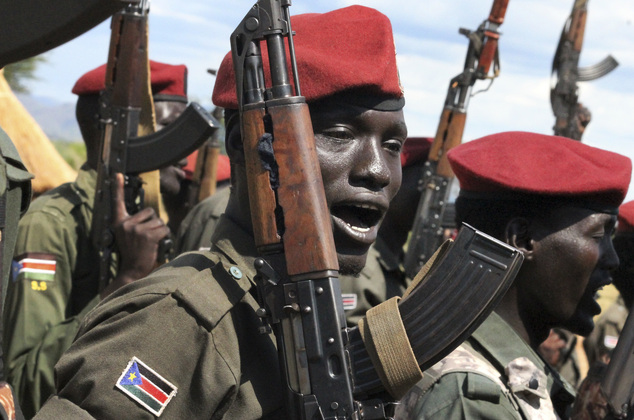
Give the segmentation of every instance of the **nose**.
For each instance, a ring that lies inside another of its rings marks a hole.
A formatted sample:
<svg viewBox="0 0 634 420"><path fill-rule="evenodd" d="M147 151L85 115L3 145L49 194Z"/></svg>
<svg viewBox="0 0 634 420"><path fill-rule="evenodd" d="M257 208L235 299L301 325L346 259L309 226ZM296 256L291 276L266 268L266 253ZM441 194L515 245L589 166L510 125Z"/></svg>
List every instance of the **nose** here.
<svg viewBox="0 0 634 420"><path fill-rule="evenodd" d="M380 139L369 138L362 141L362 146L355 157L355 163L351 175L353 184L361 185L371 190L376 191L386 187L390 182L391 175L387 160Z"/></svg>

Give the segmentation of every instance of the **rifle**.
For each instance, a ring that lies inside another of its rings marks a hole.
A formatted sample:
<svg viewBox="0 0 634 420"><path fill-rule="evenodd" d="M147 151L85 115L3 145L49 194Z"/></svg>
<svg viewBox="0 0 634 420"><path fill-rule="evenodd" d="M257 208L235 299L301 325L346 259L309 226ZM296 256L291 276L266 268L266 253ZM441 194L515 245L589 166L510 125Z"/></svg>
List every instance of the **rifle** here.
<svg viewBox="0 0 634 420"><path fill-rule="evenodd" d="M215 193L216 189L218 157L220 153L220 143L217 138L212 137L208 140L198 149L198 153L196 159L195 168L192 177L192 181L188 193L188 200L190 208Z"/></svg>
<svg viewBox="0 0 634 420"><path fill-rule="evenodd" d="M578 66L585 30L588 0L574 0L572 11L564 26L552 64L552 73L557 81L551 89L551 104L556 120L553 128L555 135L567 137L576 140L581 140L583 130L588 121L584 124L578 119L578 82L591 81L606 75L618 66L618 62L610 55L595 65L581 68Z"/></svg>
<svg viewBox="0 0 634 420"><path fill-rule="evenodd" d="M255 243L260 256L255 261L258 300L261 306L256 312L262 319L261 334L275 334L282 376L286 419L385 419L396 401L423 376L421 372L456 348L488 315L512 282L523 258L521 252L465 226L454 243L444 247L426 275L422 272L403 301L393 300L377 306L360 327L347 328L338 276L338 263L308 107L300 91L289 12L290 0L260 0L250 10L230 37ZM397 366L405 364L400 357L390 358L381 350L387 348L410 351L409 366L414 370L405 372ZM395 330L382 326L383 315L400 328L398 346L394 342ZM261 45L265 41L271 66L264 70ZM471 301L460 314L449 314L464 298ZM292 87L287 66L286 43L293 76ZM265 86L264 71L270 72L271 86Z"/></svg>
<svg viewBox="0 0 634 420"><path fill-rule="evenodd" d="M634 318L633 314L634 308L634 304L630 309L628 317L619 338L608 365L604 379L601 382L601 389L607 401L610 412L614 419L624 419L631 420L634 416Z"/></svg>
<svg viewBox="0 0 634 420"><path fill-rule="evenodd" d="M100 118L103 128L100 153L97 171L97 182L91 230L91 240L100 253L99 291L103 290L110 280L112 256L114 249L114 234L111 228L114 208L113 195L117 172L126 174L125 200L128 213L133 214L143 209L143 188L139 174L161 168L179 161L191 153L212 135L217 128L217 123L200 105L193 103L171 124L160 131L141 137L137 136L143 102L143 89L147 84L146 74L148 66L147 43L147 25L149 6L148 0L127 4L124 9L113 16L111 26L111 37L107 67L105 88L100 97ZM164 240L159 251L159 262L163 262L170 247L169 241Z"/></svg>
<svg viewBox="0 0 634 420"><path fill-rule="evenodd" d="M404 267L407 276L412 279L427 260L443 241L443 228L442 223L450 192L449 186L454 176L446 156L450 149L461 144L466 120L466 110L471 90L477 80L490 79L491 83L499 74L498 42L500 35L498 29L503 22L509 0L495 0L488 18L474 32L461 27L459 33L470 39L463 71L451 80L438 127L419 184L421 194L411 236L405 256ZM488 76L492 64L494 71L492 76Z"/></svg>
<svg viewBox="0 0 634 420"><path fill-rule="evenodd" d="M630 309L629 314L612 355L608 364L598 361L591 367L586 378L580 387L571 418L575 420L634 420L634 326L633 305Z"/></svg>

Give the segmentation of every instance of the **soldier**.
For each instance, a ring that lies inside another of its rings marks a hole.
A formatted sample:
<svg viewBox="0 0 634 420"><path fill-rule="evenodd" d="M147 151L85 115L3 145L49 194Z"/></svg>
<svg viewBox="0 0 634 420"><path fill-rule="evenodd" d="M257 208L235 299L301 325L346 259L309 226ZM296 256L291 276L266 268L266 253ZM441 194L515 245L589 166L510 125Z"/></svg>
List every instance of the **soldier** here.
<svg viewBox="0 0 634 420"><path fill-rule="evenodd" d="M583 345L587 355L589 364L593 366L596 362L609 363L611 354L615 347L628 315L630 309L634 303L634 246L634 200L620 206L619 211L617 229L614 239L614 246L619 257L620 264L613 274L615 286L620 294L616 301L600 316L592 333L584 340Z"/></svg>
<svg viewBox="0 0 634 420"><path fill-rule="evenodd" d="M33 202L30 210L20 222L13 264L13 281L8 288L7 303L3 319L4 330L3 337L7 379L14 388L26 417L32 417L54 390L53 367L61 355L70 345L83 318L102 299L122 286L145 276L156 267L158 242L169 233L169 229L150 207L134 215L128 215L123 204L123 192L120 186L118 202L118 215L114 223L119 262L118 267L113 269L112 281L102 292L98 290L99 266L99 251L93 246L90 235L101 133L98 108L98 93L104 88L105 66L101 66L80 77L72 91L78 95L76 115L87 150L87 160L80 170L75 182L64 184L50 191ZM151 61L151 73L158 127L173 121L185 108L187 100L185 92L186 66L174 66ZM177 176L185 173L175 166L162 172L164 190L176 192L179 184Z"/></svg>
<svg viewBox="0 0 634 420"><path fill-rule="evenodd" d="M359 274L339 277L347 322L351 326L355 326L368 309L394 296L401 296L409 283L401 267L403 259L403 248L414 220L416 207L410 204L419 198L418 182L433 139L421 137L409 137L401 150L402 184L379 228L377 240L370 249L366 264ZM212 233L220 217L224 212L229 198L229 190L222 190L195 206L184 221L177 237L177 248L182 252L193 250L210 250Z"/></svg>
<svg viewBox="0 0 634 420"><path fill-rule="evenodd" d="M546 339L552 327L561 327L585 337L593 328L593 317L601 311L595 299L596 291L611 282L610 272L619 263L611 241L618 207L625 196L631 177L631 161L623 156L588 146L567 138L520 132L508 132L493 135L461 145L450 151L448 156L461 188L456 204L457 220L471 225L521 250L525 260L514 282L494 312L459 348L426 372L424 378L404 400L402 418L433 419L478 419L567 418L576 392L536 352L537 346Z"/></svg>
<svg viewBox="0 0 634 420"><path fill-rule="evenodd" d="M0 281L0 308L4 308L4 297L11 273L11 261L16 238L19 217L28 209L31 198L31 180L33 176L26 169L22 162L17 150L6 133L0 127L0 212L2 216L0 220L0 273L2 277ZM8 420L15 419L24 419L20 406L15 404L15 395L7 382L1 381L0 386L0 418ZM0 357L0 366L2 363L2 357Z"/></svg>
<svg viewBox="0 0 634 420"><path fill-rule="evenodd" d="M227 207L214 232L211 251L186 253L156 271L146 279L130 284L103 301L83 322L75 342L56 366L57 395L49 399L35 418L148 418L162 415L166 418L229 418L234 419L285 418L278 357L273 335L259 333L253 263L257 255L253 235L231 57L227 54L219 70L213 96L214 104L226 108L227 152L231 162L231 191ZM311 115L327 203L330 212L341 273L355 273L363 267L369 247L376 237L379 224L399 187L401 179L400 150L407 136L402 110L404 99L397 72L393 37L389 20L377 11L357 5L327 13L292 16L299 73L307 75L302 81L303 92L311 106ZM337 30L325 31L324 24Z"/></svg>

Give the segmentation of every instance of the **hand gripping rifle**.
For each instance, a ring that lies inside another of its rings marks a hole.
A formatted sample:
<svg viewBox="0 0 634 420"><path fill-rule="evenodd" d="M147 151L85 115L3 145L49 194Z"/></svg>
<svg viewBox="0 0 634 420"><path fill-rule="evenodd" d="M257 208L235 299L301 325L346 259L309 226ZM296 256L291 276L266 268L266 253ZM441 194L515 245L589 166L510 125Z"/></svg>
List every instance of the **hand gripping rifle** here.
<svg viewBox="0 0 634 420"><path fill-rule="evenodd" d="M634 420L634 307L631 307L629 314L612 355L608 364L598 361L591 367L578 392L571 417L572 420Z"/></svg>
<svg viewBox="0 0 634 420"><path fill-rule="evenodd" d="M584 36L587 13L588 0L574 0L572 11L564 26L552 64L552 73L557 81L551 89L551 103L556 120L554 130L555 135L567 137L576 140L581 140L584 125L578 121L578 90L577 83L597 79L607 74L618 66L618 62L610 55L598 63L588 67L578 67L579 60Z"/></svg>
<svg viewBox="0 0 634 420"><path fill-rule="evenodd" d="M462 28L458 31L469 39L469 45L463 71L451 80L438 127L419 185L421 195L404 262L405 273L412 279L443 241L443 219L450 191L450 184L454 176L446 156L450 149L461 144L466 120L466 111L471 90L477 80L490 79L491 83L499 73L498 40L500 36L498 29L503 22L509 0L495 0L489 16L475 32ZM487 75L493 63L494 71L492 76Z"/></svg>
<svg viewBox="0 0 634 420"><path fill-rule="evenodd" d="M143 208L143 189L139 174L161 168L179 161L191 153L212 135L219 125L199 104L191 103L176 120L161 131L141 137L137 136L142 105L143 89L148 84L143 74L148 65L147 46L147 25L149 4L147 0L131 3L112 17L110 46L106 74L105 89L100 98L100 117L103 129L100 153L97 170L98 174L91 230L92 241L100 253L100 268L99 291L110 282L112 254L114 247L114 236L111 226L114 211L113 190L116 184L116 173L126 174L126 207L129 214L134 214ZM162 247L164 252L168 252L169 244L165 242Z"/></svg>
<svg viewBox="0 0 634 420"><path fill-rule="evenodd" d="M511 283L522 261L521 252L465 226L455 243L444 246L426 272L422 272L401 302L395 299L377 306L358 327L347 329L338 277L338 264L329 213L326 203L308 107L300 92L287 0L260 0L251 9L231 36L231 44L255 243L261 258L255 260L257 289L261 306L257 313L262 319L261 334L274 332L277 342L288 419L387 419L393 403L421 378L421 372L457 347L486 317ZM261 45L265 41L271 68L263 69ZM287 38L294 88L290 83L285 38ZM265 85L264 71L270 72L270 86ZM459 315L454 309L461 306Z"/></svg>

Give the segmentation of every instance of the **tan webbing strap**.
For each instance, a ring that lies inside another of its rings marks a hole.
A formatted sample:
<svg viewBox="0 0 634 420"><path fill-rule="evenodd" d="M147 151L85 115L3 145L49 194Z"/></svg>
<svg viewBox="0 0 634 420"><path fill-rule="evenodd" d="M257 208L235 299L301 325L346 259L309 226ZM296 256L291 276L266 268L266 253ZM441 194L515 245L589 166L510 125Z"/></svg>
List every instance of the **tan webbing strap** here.
<svg viewBox="0 0 634 420"><path fill-rule="evenodd" d="M138 132L138 136L150 135L156 131L156 120L151 85L150 65L148 56L147 64L143 75L145 79L144 85L147 86L143 91L143 103L141 109ZM168 216L163 203L160 191L160 174L159 170L152 171L140 174L140 178L143 180L144 198L144 207L152 207L162 220L166 223L168 222ZM149 24L146 27L146 45L148 45L149 29ZM149 46L146 50L148 52Z"/></svg>
<svg viewBox="0 0 634 420"><path fill-rule="evenodd" d="M391 396L400 400L416 383L422 379L423 375L409 342L398 308L399 297L395 297L370 309L359 323L359 327L364 343L381 381Z"/></svg>
<svg viewBox="0 0 634 420"><path fill-rule="evenodd" d="M453 241L454 240L448 239L439 247L431 257L420 270L414 278L412 282L404 293L403 298L407 297L417 286L425 277L429 272L434 263L442 257L448 250Z"/></svg>

